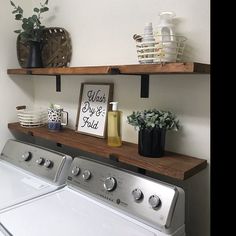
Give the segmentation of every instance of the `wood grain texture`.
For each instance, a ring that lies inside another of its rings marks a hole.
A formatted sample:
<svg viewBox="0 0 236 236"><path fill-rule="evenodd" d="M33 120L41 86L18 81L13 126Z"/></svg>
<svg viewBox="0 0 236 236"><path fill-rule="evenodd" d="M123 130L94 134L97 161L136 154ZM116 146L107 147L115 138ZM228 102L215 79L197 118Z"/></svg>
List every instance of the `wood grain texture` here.
<svg viewBox="0 0 236 236"><path fill-rule="evenodd" d="M194 72L193 67L194 69L194 63L166 63L164 64L149 64L127 65L119 66L121 73L126 74L151 74L177 73L192 73Z"/></svg>
<svg viewBox="0 0 236 236"><path fill-rule="evenodd" d="M72 67L62 68L58 68L52 67L48 68L20 69L8 69L7 72L9 74L23 74L28 75L26 74L41 75L97 75L114 74L114 71L119 71L120 74L140 75L141 74L171 74L206 73L210 73L210 65L206 64L197 63L191 62L186 63L176 63L154 64L148 64L126 65L118 65L96 66Z"/></svg>
<svg viewBox="0 0 236 236"><path fill-rule="evenodd" d="M154 64L150 64L126 65L118 66L119 69L121 74L165 74L188 73L209 73L210 69L209 70L210 66L206 64L197 63L193 62L188 62L184 63L174 63Z"/></svg>
<svg viewBox="0 0 236 236"><path fill-rule="evenodd" d="M29 74L36 75L100 75L98 74L102 75L109 74L109 66L93 66L89 67L75 67L57 68L55 67L45 68L23 69L8 69L7 72L9 74L25 74L25 75Z"/></svg>
<svg viewBox="0 0 236 236"><path fill-rule="evenodd" d="M170 152L166 152L166 156L159 158L149 158L138 155L138 149L137 144L127 142L123 142L123 145L120 147L111 147L107 146L106 140L77 133L73 130L66 128L61 131L60 134L53 132L48 131L47 127L33 128L24 128L19 125L19 123L9 123L8 126L9 129L14 132L18 132L52 141L71 147L79 149L88 152L109 158L111 155L116 158L121 162L141 168L150 171L158 173L162 175L174 178L180 180L184 180L196 174L207 166L207 161L203 159L193 157L175 153Z"/></svg>
<svg viewBox="0 0 236 236"><path fill-rule="evenodd" d="M52 27L48 28L45 28L43 32L42 55L43 67L68 67L71 61L72 49L71 39L69 34L64 28L58 27Z"/></svg>

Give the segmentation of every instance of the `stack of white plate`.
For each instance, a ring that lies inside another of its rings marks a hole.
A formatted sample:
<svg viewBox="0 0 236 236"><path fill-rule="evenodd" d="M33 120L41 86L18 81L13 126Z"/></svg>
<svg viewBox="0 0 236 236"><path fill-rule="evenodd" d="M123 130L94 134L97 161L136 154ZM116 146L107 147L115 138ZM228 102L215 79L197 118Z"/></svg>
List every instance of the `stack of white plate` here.
<svg viewBox="0 0 236 236"><path fill-rule="evenodd" d="M39 127L45 125L47 122L47 110L43 109L32 110L28 109L24 109L22 110L18 110L18 118L21 126L24 127L28 127L30 128L35 127Z"/></svg>

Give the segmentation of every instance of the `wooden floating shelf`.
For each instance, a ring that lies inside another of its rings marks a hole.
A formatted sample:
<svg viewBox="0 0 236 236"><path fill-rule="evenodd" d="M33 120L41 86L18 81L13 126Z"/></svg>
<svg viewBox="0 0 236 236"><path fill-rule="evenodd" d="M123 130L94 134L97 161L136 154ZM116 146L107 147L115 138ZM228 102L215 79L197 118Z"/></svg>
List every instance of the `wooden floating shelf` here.
<svg viewBox="0 0 236 236"><path fill-rule="evenodd" d="M25 128L21 127L19 123L9 123L8 128L13 132L18 132L52 141L60 144L75 148L94 154L108 158L114 157L120 162L134 166L143 169L180 180L184 180L196 174L202 170L208 165L206 160L184 155L170 152L166 152L166 156L159 158L150 158L144 157L139 155L137 145L132 143L124 142L122 146L116 148L107 146L105 139L101 139L77 133L73 130L67 128L63 129L60 133L52 132L48 131L47 127L31 128Z"/></svg>
<svg viewBox="0 0 236 236"><path fill-rule="evenodd" d="M8 74L31 75L49 75L56 76L56 91L59 92L61 91L61 75L111 75L115 74L126 75L141 75L141 86L140 97L145 98L149 97L149 75L154 74L185 74L206 73L210 73L210 65L206 64L191 62L187 62L185 63L175 63L153 64L145 64L123 65L118 65L96 66L72 67L58 68L54 67L48 68L32 68L12 69L8 69L7 72Z"/></svg>
<svg viewBox="0 0 236 236"><path fill-rule="evenodd" d="M16 69L8 69L7 72L9 74L13 74L32 75L100 75L98 74L104 75L109 74L110 68L109 66L97 66L93 67L72 67L58 68L54 67L48 68L32 68L28 69L24 68Z"/></svg>
<svg viewBox="0 0 236 236"><path fill-rule="evenodd" d="M132 75L153 74L164 74L181 73L179 74L186 73L210 73L210 65L206 64L199 63L193 62L188 62L184 63L175 63L153 64L145 64L123 65L118 65L96 66L70 67L60 68L53 67L49 68L30 68L8 69L7 72L8 74L37 75L95 75L118 74L128 74Z"/></svg>

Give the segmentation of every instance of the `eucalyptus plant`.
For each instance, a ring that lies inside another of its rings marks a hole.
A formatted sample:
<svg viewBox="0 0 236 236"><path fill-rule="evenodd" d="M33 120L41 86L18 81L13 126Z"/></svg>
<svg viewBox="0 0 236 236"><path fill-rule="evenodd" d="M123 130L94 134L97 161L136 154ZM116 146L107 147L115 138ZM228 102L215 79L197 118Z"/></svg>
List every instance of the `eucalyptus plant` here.
<svg viewBox="0 0 236 236"><path fill-rule="evenodd" d="M10 3L14 9L11 13L15 15L15 20L23 22L22 23L21 27L23 28L13 31L16 33L21 34L21 40L26 41L32 41L41 42L42 38L43 29L46 27L41 24L42 15L41 17L41 15L49 10L49 8L47 7L49 0L47 0L43 3L40 3L40 7L37 7L33 8L33 10L34 14L28 18L24 17L24 13L23 9L19 6L15 5L15 3L14 2L10 0Z"/></svg>
<svg viewBox="0 0 236 236"><path fill-rule="evenodd" d="M170 130L178 130L180 126L179 124L179 120L176 119L176 115L169 111L166 111L154 109L147 109L149 110L139 111L133 111L133 113L132 114L127 116L128 123L138 129L148 129L150 130L156 128Z"/></svg>

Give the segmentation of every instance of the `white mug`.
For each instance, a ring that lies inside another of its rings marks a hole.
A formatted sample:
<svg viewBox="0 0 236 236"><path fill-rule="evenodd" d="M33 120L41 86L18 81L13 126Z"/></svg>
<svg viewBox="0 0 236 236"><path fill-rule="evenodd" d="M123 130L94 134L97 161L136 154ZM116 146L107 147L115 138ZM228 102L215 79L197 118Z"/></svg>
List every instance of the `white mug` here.
<svg viewBox="0 0 236 236"><path fill-rule="evenodd" d="M63 128L61 127L64 126L68 125L68 112L62 110L64 109L60 108L48 108L48 129L52 131L59 131Z"/></svg>

